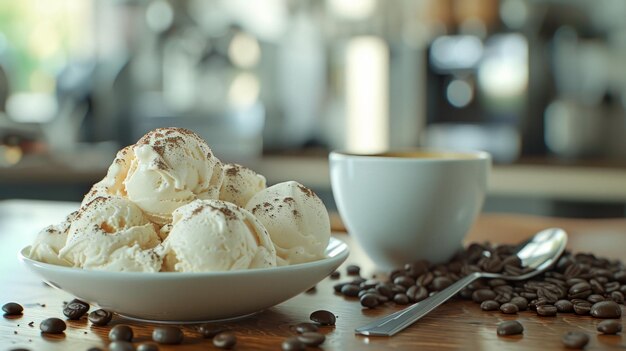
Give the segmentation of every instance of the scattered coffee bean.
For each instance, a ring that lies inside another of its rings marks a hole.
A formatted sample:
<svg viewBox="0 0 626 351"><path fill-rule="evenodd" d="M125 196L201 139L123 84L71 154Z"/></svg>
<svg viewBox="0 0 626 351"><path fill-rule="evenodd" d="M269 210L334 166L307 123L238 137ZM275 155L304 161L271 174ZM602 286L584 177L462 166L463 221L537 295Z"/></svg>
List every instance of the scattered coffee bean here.
<svg viewBox="0 0 626 351"><path fill-rule="evenodd" d="M528 309L528 302L526 298L519 296L514 296L510 301L510 303L515 304L518 308L519 311L524 311Z"/></svg>
<svg viewBox="0 0 626 351"><path fill-rule="evenodd" d="M302 342L296 337L289 337L283 341L281 345L281 349L284 351L303 351L306 349L306 345Z"/></svg>
<svg viewBox="0 0 626 351"><path fill-rule="evenodd" d="M105 351L99 347L89 347L91 348L87 349L87 351Z"/></svg>
<svg viewBox="0 0 626 351"><path fill-rule="evenodd" d="M165 326L161 327L156 327L153 331L152 336L152 340L160 344L170 345L174 345L179 344L183 341L184 335L181 329L177 327L171 326Z"/></svg>
<svg viewBox="0 0 626 351"><path fill-rule="evenodd" d="M312 323L304 322L302 323L297 324L292 328L298 333L313 332L317 332L319 329L318 325Z"/></svg>
<svg viewBox="0 0 626 351"><path fill-rule="evenodd" d="M112 313L103 309L100 309L93 311L88 315L88 319L93 325L100 326L104 326L108 324L112 319L113 315Z"/></svg>
<svg viewBox="0 0 626 351"><path fill-rule="evenodd" d="M542 316L556 316L557 314L557 307L553 305L540 305L542 306L537 306L536 311L537 315Z"/></svg>
<svg viewBox="0 0 626 351"><path fill-rule="evenodd" d="M522 334L524 329L522 325L522 324L517 321L506 321L498 324L497 329L497 335L502 336L511 335Z"/></svg>
<svg viewBox="0 0 626 351"><path fill-rule="evenodd" d="M566 348L577 349L581 349L585 347L589 341L589 337L587 334L580 332L568 332L563 335L561 340L563 344Z"/></svg>
<svg viewBox="0 0 626 351"><path fill-rule="evenodd" d="M574 312L574 306L571 301L567 300L559 300L554 304L559 313L570 313Z"/></svg>
<svg viewBox="0 0 626 351"><path fill-rule="evenodd" d="M132 341L133 337L133 331L131 327L127 325L115 325L109 332L108 336L110 341L125 341L129 342Z"/></svg>
<svg viewBox="0 0 626 351"><path fill-rule="evenodd" d="M209 324L204 324L206 325L202 325L198 328L198 332L202 335L203 338L212 338L221 333L226 331L226 329L222 327L217 326L213 326Z"/></svg>
<svg viewBox="0 0 626 351"><path fill-rule="evenodd" d="M494 311L499 309L501 304L494 300L486 300L481 303L480 308L484 311Z"/></svg>
<svg viewBox="0 0 626 351"><path fill-rule="evenodd" d="M70 320L77 320L81 318L89 309L89 304L83 301L75 299L66 304L63 310L63 314Z"/></svg>
<svg viewBox="0 0 626 351"><path fill-rule="evenodd" d="M336 271L334 271L330 274L330 278L334 280L339 279L341 275L340 272L335 270Z"/></svg>
<svg viewBox="0 0 626 351"><path fill-rule="evenodd" d="M215 346L222 349L229 349L233 348L236 344L237 343L237 339L235 335L231 333L227 332L223 332L213 337L213 342L214 346Z"/></svg>
<svg viewBox="0 0 626 351"><path fill-rule="evenodd" d="M2 306L2 310L3 310L5 315L10 316L17 315L21 315L23 311L23 307L19 304L14 302L8 302Z"/></svg>
<svg viewBox="0 0 626 351"><path fill-rule="evenodd" d="M616 334L622 331L622 325L619 320L605 320L599 323L598 322L597 329L598 331L604 334Z"/></svg>
<svg viewBox="0 0 626 351"><path fill-rule="evenodd" d="M350 284L344 284L341 289L341 293L345 296L353 297L357 297L359 293L360 289L358 285Z"/></svg>
<svg viewBox="0 0 626 351"><path fill-rule="evenodd" d="M297 338L303 343L308 346L315 347L316 347L320 345L325 341L325 337L323 334L316 332L307 332L300 334Z"/></svg>
<svg viewBox="0 0 626 351"><path fill-rule="evenodd" d="M369 293L365 293L367 294L362 295L360 299L360 302L363 307L372 308L374 308L379 305L379 298L377 294Z"/></svg>
<svg viewBox="0 0 626 351"><path fill-rule="evenodd" d="M109 344L108 346L108 350L111 351L134 351L135 349L134 345L131 342L119 340L118 341L114 341Z"/></svg>
<svg viewBox="0 0 626 351"><path fill-rule="evenodd" d="M509 314L516 314L519 310L519 308L517 306L517 305L510 303L505 303L500 306L500 310L502 313Z"/></svg>
<svg viewBox="0 0 626 351"><path fill-rule="evenodd" d="M487 289L478 289L473 292L472 297L473 300L478 303L482 303L484 301L489 300L493 300L495 299L497 295L493 290Z"/></svg>
<svg viewBox="0 0 626 351"><path fill-rule="evenodd" d="M159 348L157 344L145 342L138 345L136 350L139 351L159 351Z"/></svg>
<svg viewBox="0 0 626 351"><path fill-rule="evenodd" d="M352 276L359 276L360 274L360 267L356 265L348 265L346 268L347 275Z"/></svg>
<svg viewBox="0 0 626 351"><path fill-rule="evenodd" d="M612 301L602 301L596 303L591 306L590 313L593 317L600 318L605 318L609 319L614 318L621 318L621 308L616 302Z"/></svg>
<svg viewBox="0 0 626 351"><path fill-rule="evenodd" d="M393 282L396 285L398 285L408 288L412 286L416 284L415 279L414 279L409 276L400 276L396 278L395 278Z"/></svg>
<svg viewBox="0 0 626 351"><path fill-rule="evenodd" d="M40 329L42 333L58 334L63 333L63 332L66 328L66 323L62 320L58 318L53 317L43 320L40 324Z"/></svg>
<svg viewBox="0 0 626 351"><path fill-rule="evenodd" d="M335 325L336 320L336 316L333 313L326 310L320 310L313 312L310 316L311 320L318 323L322 325Z"/></svg>

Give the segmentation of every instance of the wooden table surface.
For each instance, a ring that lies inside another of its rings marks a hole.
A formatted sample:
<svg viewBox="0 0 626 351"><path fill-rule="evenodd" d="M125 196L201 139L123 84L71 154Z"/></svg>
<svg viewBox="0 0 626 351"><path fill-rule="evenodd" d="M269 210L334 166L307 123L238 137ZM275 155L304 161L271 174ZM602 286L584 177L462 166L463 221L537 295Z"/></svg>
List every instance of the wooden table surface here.
<svg viewBox="0 0 626 351"><path fill-rule="evenodd" d="M514 315L505 315L498 312L483 312L474 302L454 300L448 302L403 332L393 337L368 337L355 335L353 329L399 308L391 305L370 310L362 308L356 299L342 297L334 293L332 287L338 281L327 278L318 284L314 292L301 294L279 305L246 319L220 324L231 330L239 338L235 350L280 350L281 341L294 334L289 327L300 322L306 322L310 313L319 309L328 309L338 316L336 326L321 328L327 339L320 349L329 350L542 350L563 349L559 338L567 331L585 331L591 336L587 350L626 350L626 340L620 335L606 336L596 333L597 319L561 313L556 317L539 317L533 312L527 311ZM84 318L78 321L68 321L68 329L60 336L47 336L40 333L38 324L47 317L62 317L62 303L74 298L66 293L46 286L17 261L18 249L30 243L39 229L47 224L57 221L74 208L76 204L6 201L0 203L0 305L13 300L25 306L24 314L18 318L0 318L0 350L23 348L34 350L85 350L96 345L106 350L108 330L115 324L130 324L134 329L137 342L148 341L155 325L129 321L116 316L108 327L94 327ZM484 214L477 220L467 241L480 240L507 243L517 242L543 228L557 226L565 228L570 233L570 248L576 251L586 251L608 257L626 260L626 220L577 220L501 214ZM201 338L193 325L182 326L186 337L182 345L160 346L160 350L216 350L210 340ZM341 281L346 280L345 264L359 264L365 277L370 277L377 270L347 234L337 232L336 236L348 242L353 251L341 270ZM503 320L518 320L526 327L523 335L508 337L497 337L496 325Z"/></svg>

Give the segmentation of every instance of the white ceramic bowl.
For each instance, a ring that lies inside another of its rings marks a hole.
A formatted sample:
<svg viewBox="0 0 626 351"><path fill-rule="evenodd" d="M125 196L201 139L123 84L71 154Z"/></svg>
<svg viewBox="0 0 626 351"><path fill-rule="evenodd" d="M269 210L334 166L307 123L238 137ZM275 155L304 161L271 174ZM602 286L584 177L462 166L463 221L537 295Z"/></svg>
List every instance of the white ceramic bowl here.
<svg viewBox="0 0 626 351"><path fill-rule="evenodd" d="M25 247L19 254L19 258L27 267L40 276L48 283L81 299L129 318L143 320L176 323L213 321L241 317L258 312L283 302L312 287L336 269L350 255L347 245L338 239L332 237L326 251L326 258L314 262L271 268L223 272L197 273L141 273L96 271L65 267L40 262L28 258L30 246Z"/></svg>

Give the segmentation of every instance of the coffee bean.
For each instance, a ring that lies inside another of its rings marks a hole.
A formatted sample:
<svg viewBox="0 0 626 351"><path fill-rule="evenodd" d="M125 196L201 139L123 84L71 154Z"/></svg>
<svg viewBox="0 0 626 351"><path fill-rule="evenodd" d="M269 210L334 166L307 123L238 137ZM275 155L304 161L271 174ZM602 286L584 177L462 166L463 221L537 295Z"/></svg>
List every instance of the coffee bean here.
<svg viewBox="0 0 626 351"><path fill-rule="evenodd" d="M409 297L405 294L403 293L399 293L394 296L394 302L399 305L405 305L409 304Z"/></svg>
<svg viewBox="0 0 626 351"><path fill-rule="evenodd" d="M360 302L363 307L371 308L375 308L379 303L379 296L376 294L371 293L367 293L360 297Z"/></svg>
<svg viewBox="0 0 626 351"><path fill-rule="evenodd" d="M393 282L396 285L400 285L406 288L413 286L416 282L415 279L414 279L409 276L400 276L396 278L395 278Z"/></svg>
<svg viewBox="0 0 626 351"><path fill-rule="evenodd" d="M390 285L388 284L383 283L379 283L375 288L379 294L385 296L389 298L392 298L394 294L392 290Z"/></svg>
<svg viewBox="0 0 626 351"><path fill-rule="evenodd" d="M516 314L519 310L517 306L517 305L510 303L505 303L500 306L500 311L505 314Z"/></svg>
<svg viewBox="0 0 626 351"><path fill-rule="evenodd" d="M83 301L75 299L66 304L63 310L63 314L70 320L77 320L81 318L89 309L89 304Z"/></svg>
<svg viewBox="0 0 626 351"><path fill-rule="evenodd" d="M152 340L160 344L170 345L174 345L179 344L183 341L184 335L181 329L177 327L171 326L165 326L161 327L156 327L153 331L152 336Z"/></svg>
<svg viewBox="0 0 626 351"><path fill-rule="evenodd" d="M610 295L610 299L619 304L624 304L624 295L619 291L612 291Z"/></svg>
<svg viewBox="0 0 626 351"><path fill-rule="evenodd" d="M318 325L311 323L305 322L297 324L293 327L297 333L312 332L317 332L319 329Z"/></svg>
<svg viewBox="0 0 626 351"><path fill-rule="evenodd" d="M335 270L336 271L334 271L330 274L330 278L334 280L339 279L341 275L340 276L340 272Z"/></svg>
<svg viewBox="0 0 626 351"><path fill-rule="evenodd" d="M306 345L302 342L296 337L289 337L283 341L281 345L281 349L284 351L303 351L306 349Z"/></svg>
<svg viewBox="0 0 626 351"><path fill-rule="evenodd" d="M198 329L198 332L201 334L203 338L212 338L221 333L227 330L224 328L219 326L215 326L208 324L203 324L205 325L201 325Z"/></svg>
<svg viewBox="0 0 626 351"><path fill-rule="evenodd" d="M609 282L611 283L606 283L604 286L606 293L610 293L614 291L618 291L620 288L620 283L618 282Z"/></svg>
<svg viewBox="0 0 626 351"><path fill-rule="evenodd" d="M429 293L427 289L425 287L419 286L413 286L408 289L406 293L409 298L412 302L418 302L423 300L427 298Z"/></svg>
<svg viewBox="0 0 626 351"><path fill-rule="evenodd" d="M519 296L514 296L510 301L510 303L512 303L516 305L518 307L519 311L524 311L528 309L528 302L526 298Z"/></svg>
<svg viewBox="0 0 626 351"><path fill-rule="evenodd" d="M360 274L360 267L356 265L348 265L346 268L347 275L352 276L359 276Z"/></svg>
<svg viewBox="0 0 626 351"><path fill-rule="evenodd" d="M303 343L308 346L315 347L316 347L320 345L325 341L325 337L323 334L316 332L307 332L300 334L297 338Z"/></svg>
<svg viewBox="0 0 626 351"><path fill-rule="evenodd" d="M434 275L430 272L425 272L425 273L418 277L415 284L423 287L428 287L432 282L434 278Z"/></svg>
<svg viewBox="0 0 626 351"><path fill-rule="evenodd" d="M133 337L133 331L131 327L127 325L115 325L109 332L108 336L111 341L128 341L128 342L132 341Z"/></svg>
<svg viewBox="0 0 626 351"><path fill-rule="evenodd" d="M482 302L480 306L481 310L486 311L492 311L497 310L500 308L500 304L497 301L493 300L486 300Z"/></svg>
<svg viewBox="0 0 626 351"><path fill-rule="evenodd" d="M88 351L104 351L104 350L98 347L90 347L90 348L86 350ZM143 350L146 351L148 350ZM15 351L14 349L13 351Z"/></svg>
<svg viewBox="0 0 626 351"><path fill-rule="evenodd" d="M604 334L616 334L622 331L622 325L619 320L605 320L599 323L598 322L597 329L598 331Z"/></svg>
<svg viewBox="0 0 626 351"><path fill-rule="evenodd" d="M580 303L574 303L574 306L573 306L575 314L580 315L587 315L589 314L591 309L591 305L589 302L585 301L587 303L578 302Z"/></svg>
<svg viewBox="0 0 626 351"><path fill-rule="evenodd" d="M563 344L566 348L577 349L581 349L585 347L589 341L589 337L587 334L580 332L568 332L563 335L561 340Z"/></svg>
<svg viewBox="0 0 626 351"><path fill-rule="evenodd" d="M233 348L236 344L237 343L237 339L235 335L231 333L227 332L223 332L213 337L213 342L214 346L215 346L222 349L229 349Z"/></svg>
<svg viewBox="0 0 626 351"><path fill-rule="evenodd" d="M574 305L568 300L559 300L554 304L559 313L569 313L574 312Z"/></svg>
<svg viewBox="0 0 626 351"><path fill-rule="evenodd" d="M21 315L23 311L23 307L19 304L14 302L8 302L2 306L2 310L6 313L3 313L8 316L17 315Z"/></svg>
<svg viewBox="0 0 626 351"><path fill-rule="evenodd" d="M593 294L587 297L587 301L591 302L592 304L603 301L606 299L601 295Z"/></svg>
<svg viewBox="0 0 626 351"><path fill-rule="evenodd" d="M571 287L570 287L568 296L570 299L577 298L584 299L588 297L588 296L592 294L592 292L590 284L586 282L582 282L576 284Z"/></svg>
<svg viewBox="0 0 626 351"><path fill-rule="evenodd" d="M357 297L359 293L360 289L359 286L352 284L346 284L341 288L341 292L344 296L353 297Z"/></svg>
<svg viewBox="0 0 626 351"><path fill-rule="evenodd" d="M144 342L138 345L136 350L139 351L159 351L159 348L157 344Z"/></svg>
<svg viewBox="0 0 626 351"><path fill-rule="evenodd" d="M89 321L94 325L99 326L104 326L108 324L111 320L113 315L111 312L101 309L97 309L99 310L92 311L88 316Z"/></svg>
<svg viewBox="0 0 626 351"><path fill-rule="evenodd" d="M537 306L536 311L539 316L556 316L557 314L557 307L553 305L540 305L542 306Z"/></svg>
<svg viewBox="0 0 626 351"><path fill-rule="evenodd" d="M333 287L334 291L338 293L341 293L341 289L342 289L344 285L348 284L350 283L343 282L341 283L335 284Z"/></svg>
<svg viewBox="0 0 626 351"><path fill-rule="evenodd" d="M108 350L111 351L132 351L136 350L132 343L125 341L117 340L119 341L114 341L109 344L108 346Z"/></svg>
<svg viewBox="0 0 626 351"><path fill-rule="evenodd" d="M476 302L480 303L486 300L494 300L497 296L495 292L489 289L479 289L475 291L474 291L472 295L472 299Z"/></svg>
<svg viewBox="0 0 626 351"><path fill-rule="evenodd" d="M63 332L66 328L66 323L62 320L58 318L52 317L53 318L48 318L44 320L40 323L40 329L42 333L58 334L63 333Z"/></svg>
<svg viewBox="0 0 626 351"><path fill-rule="evenodd" d="M502 336L522 334L524 329L522 325L522 324L517 321L506 321L498 324L497 329L497 335Z"/></svg>
<svg viewBox="0 0 626 351"><path fill-rule="evenodd" d="M506 281L502 279L499 279L495 278L497 279L492 279L488 281L488 285L493 288L494 287L500 286L507 285L507 283Z"/></svg>
<svg viewBox="0 0 626 351"><path fill-rule="evenodd" d="M335 325L336 320L336 316L333 313L326 310L317 310L310 315L310 319L313 321L318 323L322 325Z"/></svg>
<svg viewBox="0 0 626 351"><path fill-rule="evenodd" d="M432 286L433 290L437 291L441 291L453 284L453 281L449 278L445 276L440 276L433 279Z"/></svg>
<svg viewBox="0 0 626 351"><path fill-rule="evenodd" d="M596 303L591 306L590 313L593 317L600 318L607 318L605 319L614 318L621 318L621 309L619 305L613 301L602 301Z"/></svg>

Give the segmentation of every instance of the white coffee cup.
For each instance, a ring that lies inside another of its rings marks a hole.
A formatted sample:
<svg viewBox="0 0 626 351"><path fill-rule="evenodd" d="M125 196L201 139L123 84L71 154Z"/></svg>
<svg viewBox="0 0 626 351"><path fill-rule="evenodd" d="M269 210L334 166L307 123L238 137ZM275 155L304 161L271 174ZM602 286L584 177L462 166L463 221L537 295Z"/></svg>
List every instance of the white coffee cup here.
<svg viewBox="0 0 626 351"><path fill-rule="evenodd" d="M441 263L450 259L462 246L462 241L482 208L491 166L491 156L484 152L452 152L416 149L372 155L359 155L336 151L329 155L332 191L341 217L350 235L354 236L366 253L380 268L389 269L401 267L406 263L424 259L434 263Z"/></svg>

